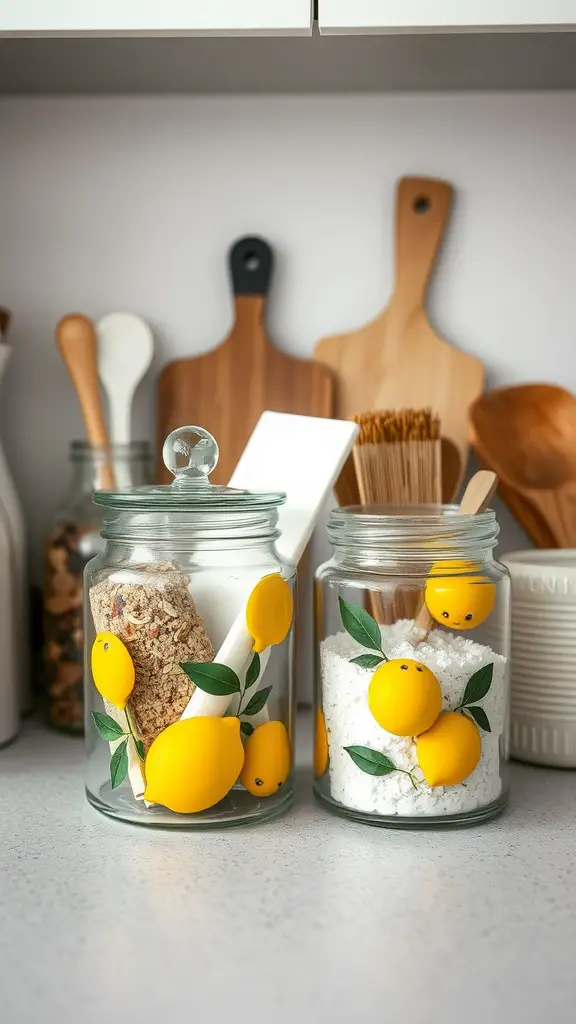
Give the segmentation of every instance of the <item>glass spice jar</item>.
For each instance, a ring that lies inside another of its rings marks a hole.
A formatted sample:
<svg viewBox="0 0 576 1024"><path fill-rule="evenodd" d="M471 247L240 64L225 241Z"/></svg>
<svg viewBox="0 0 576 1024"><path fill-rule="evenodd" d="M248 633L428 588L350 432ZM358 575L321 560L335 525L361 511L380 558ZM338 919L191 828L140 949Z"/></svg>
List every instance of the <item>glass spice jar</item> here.
<svg viewBox="0 0 576 1024"><path fill-rule="evenodd" d="M282 811L292 799L293 704L292 635L294 568L281 559L276 549L278 508L286 499L282 493L258 493L211 485L206 478L218 461L218 445L209 433L198 427L185 427L170 434L163 448L164 462L175 478L171 485L95 494L95 500L103 512L104 550L91 561L85 570L87 797L98 810L129 822L176 828L223 826L265 819Z"/></svg>
<svg viewBox="0 0 576 1024"><path fill-rule="evenodd" d="M420 828L469 823L488 819L504 808L507 799L509 611L509 579L507 570L493 558L499 528L492 510L475 515L458 515L456 507L413 508L349 507L333 511L327 529L335 554L316 573L316 630L317 644L315 762L315 796L331 810L356 820L392 827Z"/></svg>
<svg viewBox="0 0 576 1024"><path fill-rule="evenodd" d="M46 719L52 726L73 733L84 733L83 638L83 574L85 565L102 549L101 526L101 511L93 502L94 491L99 487L103 468L110 460L118 478L136 485L150 482L151 454L148 442L137 441L124 445L112 446L109 452L94 447L84 441L73 441L70 446L70 458L73 470L69 491L57 512L45 543L43 601L43 684Z"/></svg>

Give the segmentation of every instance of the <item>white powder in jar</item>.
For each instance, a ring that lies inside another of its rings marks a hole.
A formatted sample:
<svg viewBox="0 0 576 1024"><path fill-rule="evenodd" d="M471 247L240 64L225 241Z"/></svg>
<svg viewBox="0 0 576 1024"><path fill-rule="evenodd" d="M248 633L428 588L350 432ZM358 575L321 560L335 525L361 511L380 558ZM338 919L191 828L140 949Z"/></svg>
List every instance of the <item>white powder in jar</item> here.
<svg viewBox="0 0 576 1024"><path fill-rule="evenodd" d="M454 710L460 705L468 679L481 667L493 663L493 679L489 692L479 703L486 712L491 726L490 734L481 730L482 752L478 766L464 782L455 786L430 788L424 780L414 788L408 776L397 771L379 778L363 773L344 748L348 746L366 746L386 754L398 768L415 773L416 780L423 778L416 757L416 748L412 739L393 735L380 727L371 714L368 703L368 689L374 671L351 664L350 659L367 652L346 631L327 637L320 645L322 701L329 747L328 779L331 798L348 808L378 815L412 817L456 814L487 806L499 797L502 789L499 746L506 719L506 659L489 648L472 640L435 629L424 643L414 645L414 620L400 620L389 626L381 626L382 648L389 658L414 659L428 666L438 678L443 694L443 710Z"/></svg>

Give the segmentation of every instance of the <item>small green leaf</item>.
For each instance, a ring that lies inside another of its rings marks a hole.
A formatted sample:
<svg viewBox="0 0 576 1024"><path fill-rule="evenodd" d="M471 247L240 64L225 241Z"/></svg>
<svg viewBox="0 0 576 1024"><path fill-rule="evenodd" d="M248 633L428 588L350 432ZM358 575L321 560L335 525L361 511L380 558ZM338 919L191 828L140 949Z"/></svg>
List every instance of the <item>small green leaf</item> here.
<svg viewBox="0 0 576 1024"><path fill-rule="evenodd" d="M145 751L144 744L142 740L134 739L135 746L139 757L143 762L145 759Z"/></svg>
<svg viewBox="0 0 576 1024"><path fill-rule="evenodd" d="M249 736L254 732L254 727L250 723L246 722L241 722L241 731L244 735Z"/></svg>
<svg viewBox="0 0 576 1024"><path fill-rule="evenodd" d="M219 696L225 696L240 692L240 684L239 679L235 672L227 666L213 662L206 663L180 663L181 668L198 688L212 695Z"/></svg>
<svg viewBox="0 0 576 1024"><path fill-rule="evenodd" d="M260 658L258 653L254 653L254 655L246 673L245 686L245 690L249 689L258 679L260 672Z"/></svg>
<svg viewBox="0 0 576 1024"><path fill-rule="evenodd" d="M467 706L465 711L473 718L477 725L489 734L491 731L490 723L486 713L482 707L478 706Z"/></svg>
<svg viewBox="0 0 576 1024"><path fill-rule="evenodd" d="M380 651L382 640L379 626L369 613L359 605L346 602L343 598L339 596L339 602L341 618L344 629L352 636L355 641L372 650Z"/></svg>
<svg viewBox="0 0 576 1024"><path fill-rule="evenodd" d="M462 701L462 706L464 706L475 703L485 697L489 690L492 682L494 665L491 663L479 669L471 676L467 683Z"/></svg>
<svg viewBox="0 0 576 1024"><path fill-rule="evenodd" d="M383 659L381 656L369 654L364 654L350 660L350 663L360 667L369 669L376 668L383 663Z"/></svg>
<svg viewBox="0 0 576 1024"><path fill-rule="evenodd" d="M258 713L265 706L273 686L268 686L256 692L249 702L247 706L242 710L241 714L250 716Z"/></svg>
<svg viewBox="0 0 576 1024"><path fill-rule="evenodd" d="M365 746L350 746L344 748L358 767L367 774L374 776L384 776L397 770L395 765L387 756L376 750Z"/></svg>
<svg viewBox="0 0 576 1024"><path fill-rule="evenodd" d="M111 787L114 789L120 786L127 776L128 770L127 739L125 739L116 749L112 755L110 762L110 769Z"/></svg>
<svg viewBox="0 0 576 1024"><path fill-rule="evenodd" d="M110 716L101 712L91 711L96 729L100 737L105 740L110 741L117 739L125 733L121 726Z"/></svg>

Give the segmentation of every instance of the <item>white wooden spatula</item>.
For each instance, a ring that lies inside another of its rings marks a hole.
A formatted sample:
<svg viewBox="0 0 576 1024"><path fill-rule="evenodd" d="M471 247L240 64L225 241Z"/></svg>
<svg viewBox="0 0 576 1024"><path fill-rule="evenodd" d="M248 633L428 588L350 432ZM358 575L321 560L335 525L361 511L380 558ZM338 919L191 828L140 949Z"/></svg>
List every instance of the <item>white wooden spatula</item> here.
<svg viewBox="0 0 576 1024"><path fill-rule="evenodd" d="M96 326L98 345L98 373L108 399L110 440L113 445L128 444L131 440L131 418L133 398L137 387L151 364L154 344L152 330L143 319L133 314L117 312L101 317ZM125 486L131 484L120 464L117 469L118 485Z"/></svg>

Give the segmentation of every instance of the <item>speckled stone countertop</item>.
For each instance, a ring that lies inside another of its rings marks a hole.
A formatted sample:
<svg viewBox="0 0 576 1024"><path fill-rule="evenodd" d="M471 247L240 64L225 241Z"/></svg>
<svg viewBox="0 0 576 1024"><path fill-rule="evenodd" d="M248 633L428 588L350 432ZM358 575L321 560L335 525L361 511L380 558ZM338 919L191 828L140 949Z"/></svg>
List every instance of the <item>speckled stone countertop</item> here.
<svg viewBox="0 0 576 1024"><path fill-rule="evenodd" d="M200 834L148 831L107 820L89 807L82 793L82 743L28 724L18 742L0 753L0 1018L3 1024L29 1024L40 1021L81 1024L140 1024L264 1022L268 1024L373 1021L383 1024L481 1024L572 1023L576 1009L576 773L512 766L513 802L505 817L477 828L425 833L388 832L330 817L312 801L308 771L299 773L297 803L284 817L264 826ZM300 733L305 746L310 724L304 719Z"/></svg>

